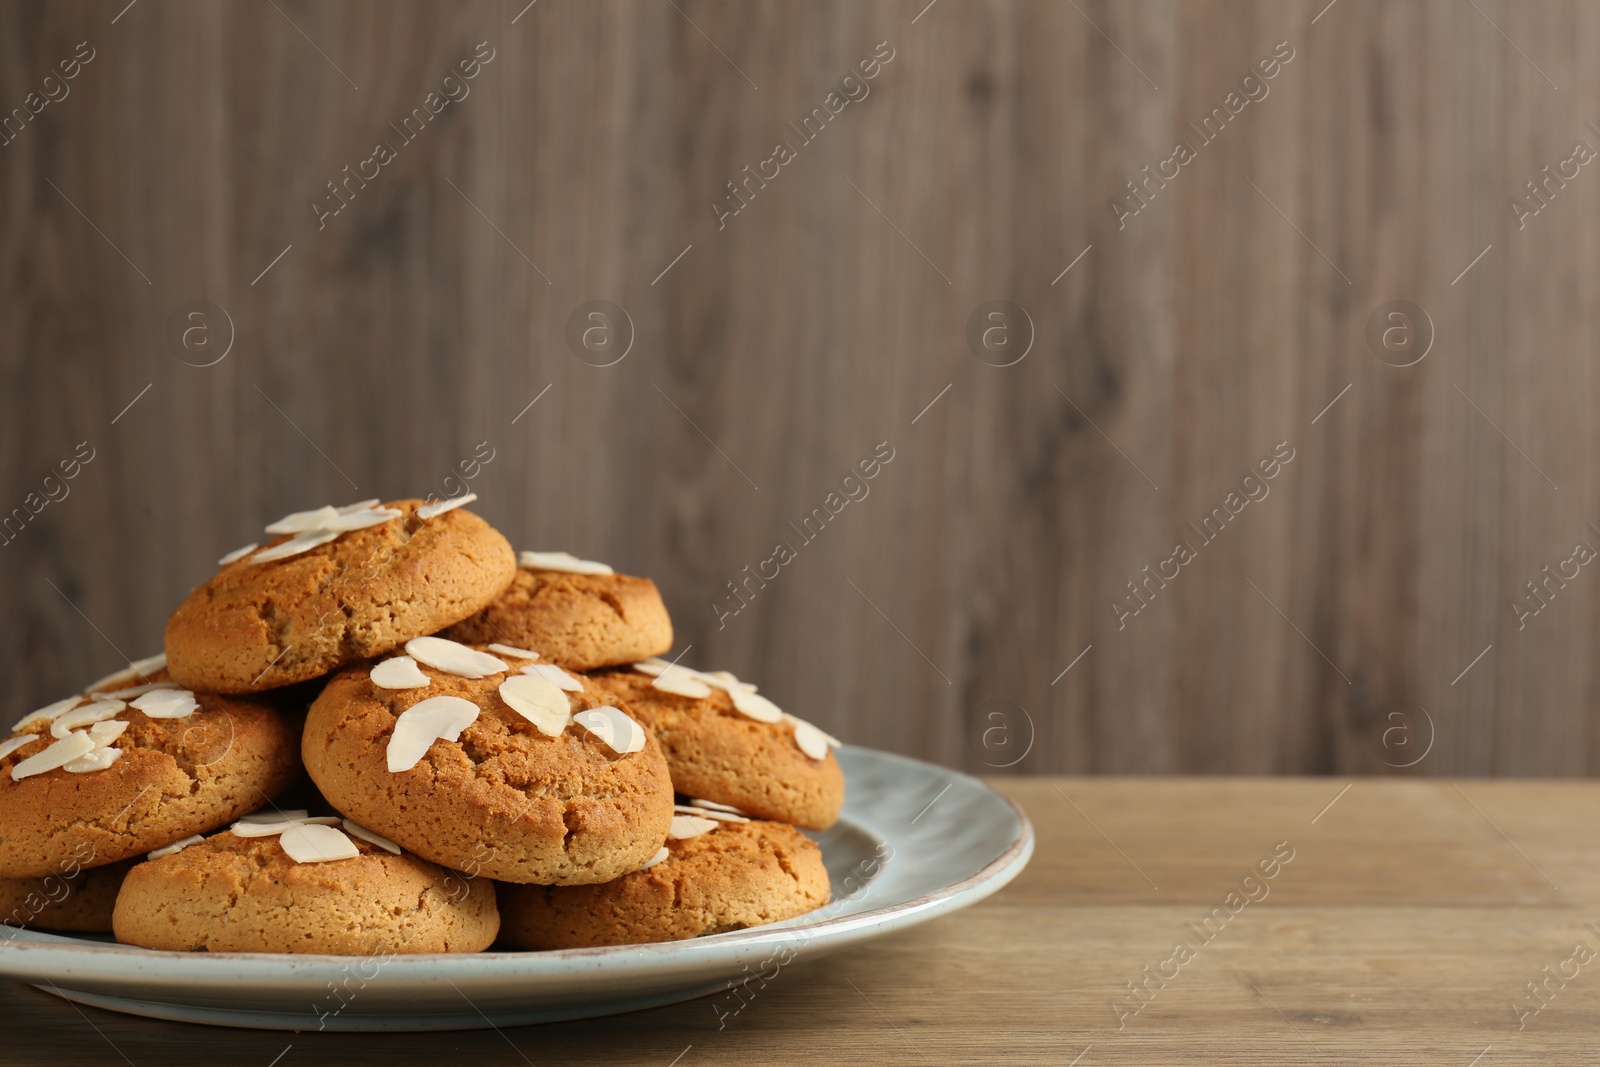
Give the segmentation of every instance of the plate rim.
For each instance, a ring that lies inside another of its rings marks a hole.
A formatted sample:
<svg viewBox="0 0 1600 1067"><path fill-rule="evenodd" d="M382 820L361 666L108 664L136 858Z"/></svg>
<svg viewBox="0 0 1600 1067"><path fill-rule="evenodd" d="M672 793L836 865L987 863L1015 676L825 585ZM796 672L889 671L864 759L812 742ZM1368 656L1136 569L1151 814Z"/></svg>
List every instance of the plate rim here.
<svg viewBox="0 0 1600 1067"><path fill-rule="evenodd" d="M690 940L540 951L488 950L482 952L396 954L386 962L410 980L427 980L431 968L468 968L492 964L494 973L473 975L488 980L509 977L518 971L509 965L519 961L536 968L543 962L581 963L626 958L628 967L653 971L677 966L687 946L734 955L754 941L765 944L832 935L828 950L849 944L867 932L887 926L886 934L949 909L949 903L976 904L1009 884L1025 868L1034 851L1036 835L1031 819L1014 799L972 774L914 757L856 744L844 748L877 759L913 765L956 780L965 779L1004 804L1016 820L1016 829L999 853L970 875L916 897L849 914L791 926L770 924ZM113 978L125 967L139 970L139 961L151 961L156 967L137 976L149 989L184 989L203 979L166 972L167 962L196 964L202 957L217 960L217 966L248 964L272 968L233 977L267 986L293 987L327 967L347 967L352 960L370 959L371 955L301 954L238 952L201 953L146 949L114 942L98 943L43 931L22 931L48 934L48 938L16 937L0 942L0 961L9 947L22 957L40 952L67 957L60 961L79 978ZM34 983L39 980L0 963L0 978ZM90 973L91 960L112 963L110 972ZM68 977L58 968L47 979L53 983Z"/></svg>

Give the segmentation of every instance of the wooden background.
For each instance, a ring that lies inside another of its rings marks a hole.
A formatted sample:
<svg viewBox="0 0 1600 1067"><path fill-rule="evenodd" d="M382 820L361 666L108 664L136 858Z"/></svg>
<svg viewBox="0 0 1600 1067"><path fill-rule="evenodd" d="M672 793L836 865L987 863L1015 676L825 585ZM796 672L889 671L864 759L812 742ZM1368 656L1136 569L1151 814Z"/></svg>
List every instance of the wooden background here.
<svg viewBox="0 0 1600 1067"><path fill-rule="evenodd" d="M1600 150L1600 6L1572 3L991 2L482 2L469 4L99 1L0 5L0 108L15 109L85 40L95 58L0 151L0 516L23 506L82 441L95 458L0 550L0 704L19 714L158 646L165 616L222 554L289 509L434 491L476 452L477 509L521 547L564 548L658 579L694 665L729 668L846 739L982 771L1583 775L1600 771L1595 643L1600 575L1583 566L1537 615L1520 619L1512 601L1583 542L1600 549L1596 424L1600 174L1585 166L1521 227L1507 200L1581 141ZM1270 486L1123 628L1111 604L1281 441L1295 453ZM1280 40L1295 58L1121 230L1109 202L1202 120ZM715 603L882 441L896 457L744 610L719 627ZM495 58L321 230L312 205L483 41ZM965 339L969 316L993 298L1023 306L1036 334L1025 359L1004 369L980 361ZM1424 307L1435 337L1423 361L1403 369L1378 360L1365 338L1369 315L1398 298ZM591 299L623 306L635 337L622 362L597 368L568 349L568 316ZM223 308L235 334L226 359L203 369L166 339L168 320L196 299ZM894 58L811 144L789 130L882 43ZM720 230L712 204L783 139L797 157Z"/></svg>

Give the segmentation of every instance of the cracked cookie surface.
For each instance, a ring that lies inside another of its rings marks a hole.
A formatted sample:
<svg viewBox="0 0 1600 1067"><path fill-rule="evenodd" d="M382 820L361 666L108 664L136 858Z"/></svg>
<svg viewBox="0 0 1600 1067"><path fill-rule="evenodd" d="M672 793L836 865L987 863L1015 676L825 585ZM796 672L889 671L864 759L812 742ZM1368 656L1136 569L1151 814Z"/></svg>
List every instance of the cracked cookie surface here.
<svg viewBox="0 0 1600 1067"><path fill-rule="evenodd" d="M668 858L602 885L572 886L503 886L500 891L503 943L522 949L556 949L680 940L780 921L810 912L828 902L831 886L819 847L793 827L775 822L753 821L744 823L721 823L717 828L688 839L667 842Z"/></svg>
<svg viewBox="0 0 1600 1067"><path fill-rule="evenodd" d="M443 636L466 643L502 643L539 652L544 659L579 671L630 663L670 651L673 638L671 622L656 585L649 579L618 574L588 574L520 568L509 586L487 607L447 630Z"/></svg>
<svg viewBox="0 0 1600 1067"><path fill-rule="evenodd" d="M659 849L672 819L673 791L665 761L653 737L637 753L619 754L585 728L572 722L556 737L547 736L503 701L497 687L516 671L470 680L422 664L428 687L393 690L376 687L369 676L371 661L346 667L331 679L308 714L302 745L305 767L329 803L348 817L429 860L464 872L510 882L572 884L604 882L637 867ZM460 697L479 707L478 718L463 729L457 741L435 740L411 769L390 773L385 756L397 717L421 700L441 696ZM572 713L618 702L586 682L582 691L567 693Z"/></svg>
<svg viewBox="0 0 1600 1067"><path fill-rule="evenodd" d="M248 556L222 566L213 577L193 591L170 618L165 635L168 670L178 683L198 691L229 693L255 692L312 679L353 660L381 654L415 637L432 634L485 608L509 585L517 564L508 541L478 516L459 508L424 521L415 515L421 500L402 500L387 505L404 513L391 521L341 534L333 541L283 559L258 564ZM268 543L269 547L289 539L287 534Z"/></svg>
<svg viewBox="0 0 1600 1067"><path fill-rule="evenodd" d="M364 840L353 840L359 857L328 862L296 863L285 854L276 836L241 838L226 831L169 855L137 865L128 874L116 902L113 930L121 943L174 951L220 951L357 955L480 951L493 943L499 924L493 885L485 879L469 879L411 855L394 855Z"/></svg>
<svg viewBox="0 0 1600 1067"><path fill-rule="evenodd" d="M100 866L161 848L189 835L210 831L254 810L288 786L299 773L296 720L262 701L195 693L200 708L183 719L152 719L130 705L115 716L129 725L114 743L124 754L105 769L75 774L59 768L14 781L10 773L17 763L47 749L55 740L47 727L37 728L37 737L0 760L0 877L29 878L60 874L64 864Z"/></svg>

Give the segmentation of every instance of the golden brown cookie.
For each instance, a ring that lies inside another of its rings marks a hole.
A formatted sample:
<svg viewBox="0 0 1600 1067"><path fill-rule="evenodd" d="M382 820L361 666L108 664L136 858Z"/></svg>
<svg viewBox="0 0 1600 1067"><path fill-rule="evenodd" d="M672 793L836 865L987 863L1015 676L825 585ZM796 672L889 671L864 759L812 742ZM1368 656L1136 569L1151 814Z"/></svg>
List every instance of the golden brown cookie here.
<svg viewBox="0 0 1600 1067"><path fill-rule="evenodd" d="M820 831L836 822L844 800L844 777L826 742L808 741L818 758L801 749L796 732L821 733L782 715L770 702L761 701L756 713L778 721L762 721L737 709L732 692L719 679L676 668L668 676L688 674L707 695L696 697L659 689L654 676L628 668L595 672L587 676L592 683L624 704L653 732L665 755L677 791L735 807L747 814Z"/></svg>
<svg viewBox="0 0 1600 1067"><path fill-rule="evenodd" d="M627 663L668 652L674 639L671 622L656 585L648 579L612 573L585 573L528 567L527 562L558 554L523 553L523 562L511 583L494 602L470 618L450 628L442 635L466 643L505 643L539 652L545 659L580 671Z"/></svg>
<svg viewBox="0 0 1600 1067"><path fill-rule="evenodd" d="M829 900L829 879L819 847L791 826L774 822L752 821L740 823L723 822L695 837L668 840L662 860L605 884L580 886L501 886L502 942L514 948L541 950L682 940L785 920L819 908Z"/></svg>
<svg viewBox="0 0 1600 1067"><path fill-rule="evenodd" d="M83 869L70 861L61 872L41 878L0 879L0 927L106 933L112 931L112 914L118 891L126 874L139 860L129 859L118 863ZM0 932L0 937L14 936L7 932Z"/></svg>
<svg viewBox="0 0 1600 1067"><path fill-rule="evenodd" d="M169 951L217 951L359 955L481 951L493 942L499 925L494 889L488 879L468 879L408 854L397 855L352 833L341 834L357 856L318 862L298 862L287 853L281 836L238 837L230 830L134 867L124 882L114 912L114 932L121 943Z"/></svg>
<svg viewBox="0 0 1600 1067"><path fill-rule="evenodd" d="M191 693L174 687L157 671L153 690L147 685L90 698L69 698L25 717L0 748L0 878L33 878L59 874L68 862L87 867L109 864L222 825L254 809L286 787L298 775L298 732L289 716L261 701Z"/></svg>
<svg viewBox="0 0 1600 1067"><path fill-rule="evenodd" d="M638 866L661 846L672 816L673 790L660 749L639 724L619 712L584 713L614 703L605 694L555 667L536 665L578 688L572 693L517 669L535 666L526 658L495 659L500 669L475 679L399 656L353 665L335 675L310 710L301 751L311 777L333 807L435 863L505 881L577 884L606 881ZM557 721L544 720L554 737L506 702L524 690L543 696ZM418 736L409 727L453 710L464 708L466 720L442 721ZM433 637L406 646L414 651L431 642L479 657L485 653ZM373 671L393 685L415 676L422 688L384 688L373 681ZM611 739L634 751L618 751L601 736L616 727ZM397 751L401 769L389 770Z"/></svg>
<svg viewBox="0 0 1600 1067"><path fill-rule="evenodd" d="M508 541L479 517L459 508L435 514L419 500L401 500L380 508L351 505L346 515L309 512L273 524L313 528L272 540L267 546L231 560L187 598L168 621L165 638L168 668L178 681L199 691L226 693L255 692L315 678L343 664L390 650L415 636L434 633L483 609L509 584L517 565ZM311 548L263 563L261 556L305 544ZM373 525L341 532L324 528L354 521L375 521Z"/></svg>

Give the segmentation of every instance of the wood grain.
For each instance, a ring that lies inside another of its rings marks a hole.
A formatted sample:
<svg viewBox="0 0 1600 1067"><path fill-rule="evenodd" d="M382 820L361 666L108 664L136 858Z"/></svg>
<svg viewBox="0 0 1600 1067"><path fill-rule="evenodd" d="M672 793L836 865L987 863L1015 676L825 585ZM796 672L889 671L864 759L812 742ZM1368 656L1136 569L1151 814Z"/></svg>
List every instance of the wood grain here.
<svg viewBox="0 0 1600 1067"><path fill-rule="evenodd" d="M1026 807L1039 833L1036 857L1014 884L976 907L852 952L800 963L785 971L722 1027L709 999L609 1019L452 1034L352 1035L226 1030L152 1021L83 1008L16 984L0 992L8 1064L169 1063L176 1049L202 1040L216 1062L302 1067L464 1058L485 1063L704 1064L802 1060L849 1064L1115 1064L1422 1063L1500 1065L1587 1062L1600 1003L1592 962L1549 989L1539 1012L1524 985L1560 968L1579 942L1600 953L1600 866L1584 832L1599 796L1593 784L1506 782L1464 784L1358 780L1345 795L1333 780L1017 778L995 782ZM1156 982L1137 1013L1127 987L1170 958L1178 940L1193 946L1193 958ZM1231 891L1253 897L1222 921ZM1289 855L1264 879L1260 862ZM1210 915L1209 941L1195 932Z"/></svg>
<svg viewBox="0 0 1600 1067"><path fill-rule="evenodd" d="M196 2L0 5L0 109L17 107L85 40L96 56L0 153L0 516L11 514L82 441L96 458L0 551L10 624L0 630L0 703L20 713L157 646L166 614L220 557L281 513L326 502L439 492L486 441L477 506L521 547L566 548L658 579L693 662L755 678L781 703L851 740L983 771L1594 775L1598 580L1587 567L1523 621L1511 603L1596 531L1595 310L1584 281L1600 268L1600 181L1585 167L1521 228L1507 201L1594 131L1600 12L1590 3L1126 2L643 3ZM1434 325L1433 349L1411 368L1380 363L1364 339L1369 315L1395 298L1421 304ZM1035 335L1025 360L1004 369L979 362L965 338L973 311L994 298L1025 307ZM203 298L232 318L234 346L215 367L185 366L164 337L173 312ZM626 359L597 368L568 350L568 318L592 299L624 307L634 336ZM1210 544L1191 530L1281 441L1296 457ZM809 543L794 530L881 441L896 458ZM1281 40L1295 55L1209 144L1193 130ZM812 141L792 129L883 42L894 56ZM494 57L412 141L395 130L482 41ZM1121 224L1109 204L1185 138L1197 156ZM1183 540L1199 554L1122 625L1112 605ZM313 203L389 139L398 154L320 225ZM716 605L784 540L797 554L738 614L720 619ZM715 205L784 140L796 156L720 223Z"/></svg>

